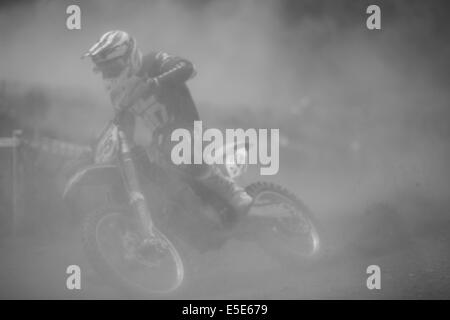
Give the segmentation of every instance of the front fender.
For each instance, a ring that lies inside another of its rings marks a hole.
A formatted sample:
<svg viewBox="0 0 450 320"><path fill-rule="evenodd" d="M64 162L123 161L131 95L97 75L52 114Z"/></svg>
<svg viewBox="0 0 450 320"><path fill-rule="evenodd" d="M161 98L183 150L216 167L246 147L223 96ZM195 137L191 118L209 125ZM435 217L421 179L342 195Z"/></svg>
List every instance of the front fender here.
<svg viewBox="0 0 450 320"><path fill-rule="evenodd" d="M84 168L75 173L68 181L65 186L63 194L63 199L70 198L72 194L84 186L114 185L122 183L122 178L121 174L117 165L104 165L91 165Z"/></svg>

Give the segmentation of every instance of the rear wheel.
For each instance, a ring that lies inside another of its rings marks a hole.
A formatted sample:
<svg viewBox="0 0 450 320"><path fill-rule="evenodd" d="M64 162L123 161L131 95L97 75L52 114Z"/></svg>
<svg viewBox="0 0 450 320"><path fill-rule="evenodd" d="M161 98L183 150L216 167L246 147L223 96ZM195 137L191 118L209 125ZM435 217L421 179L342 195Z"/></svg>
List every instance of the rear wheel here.
<svg viewBox="0 0 450 320"><path fill-rule="evenodd" d="M292 267L307 266L319 258L321 251L321 240L319 236L318 224L314 216L299 198L285 188L272 183L258 182L248 186L246 190L254 199L254 203L249 212L249 218L251 218L253 223L257 225L258 235L258 242L262 249L275 258L284 266Z"/></svg>
<svg viewBox="0 0 450 320"><path fill-rule="evenodd" d="M165 235L155 228L154 231L155 237L144 239L139 232L139 221L124 207L108 207L100 210L86 217L84 225L83 240L83 247L89 261L96 272L101 276L130 293L162 295L172 293L180 287L184 279L184 266L180 254L173 244Z"/></svg>

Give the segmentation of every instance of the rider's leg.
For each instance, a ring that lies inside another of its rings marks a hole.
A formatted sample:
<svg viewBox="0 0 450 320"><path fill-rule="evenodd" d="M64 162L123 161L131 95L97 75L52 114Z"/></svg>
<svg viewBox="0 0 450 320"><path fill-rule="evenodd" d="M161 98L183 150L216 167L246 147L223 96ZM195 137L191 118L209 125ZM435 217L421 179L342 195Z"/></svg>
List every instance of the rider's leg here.
<svg viewBox="0 0 450 320"><path fill-rule="evenodd" d="M248 211L253 199L247 192L232 179L224 174L222 172L217 166L211 165L202 165L201 168L196 168L193 170L189 170L192 172L195 179L218 195L228 203L239 216L245 215Z"/></svg>
<svg viewBox="0 0 450 320"><path fill-rule="evenodd" d="M238 215L242 215L246 214L253 200L251 196L231 178L222 173L220 169L216 166L203 163L201 164L183 164L176 166L180 169L184 171L205 186L210 189L229 204L236 212ZM161 143L164 151L170 158L171 151L174 145L174 144L170 139L170 134L168 134L163 137ZM194 148L191 153L193 162ZM185 127L189 130L192 130L192 128Z"/></svg>

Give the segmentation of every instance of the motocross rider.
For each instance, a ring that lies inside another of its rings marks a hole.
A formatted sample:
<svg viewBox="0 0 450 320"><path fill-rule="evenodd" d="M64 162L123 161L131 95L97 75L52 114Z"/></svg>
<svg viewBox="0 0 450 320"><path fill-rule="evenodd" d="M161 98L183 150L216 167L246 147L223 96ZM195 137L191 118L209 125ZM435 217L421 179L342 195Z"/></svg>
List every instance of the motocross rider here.
<svg viewBox="0 0 450 320"><path fill-rule="evenodd" d="M165 154L170 159L172 143L170 137L172 130L179 128L185 128L192 131L194 120L200 120L198 112L189 90L185 82L195 76L196 72L192 63L186 59L170 55L162 51L151 52L143 56L137 46L135 38L123 31L114 30L103 34L98 42L93 45L83 57L91 57L94 67L94 71L101 73L115 110L125 110L128 115L126 129L133 136L135 125L136 117L140 117L149 129L153 139L157 139ZM224 175L215 165L201 164L182 164L177 166L226 201L236 213L238 217L246 213L252 202L251 196L231 179Z"/></svg>

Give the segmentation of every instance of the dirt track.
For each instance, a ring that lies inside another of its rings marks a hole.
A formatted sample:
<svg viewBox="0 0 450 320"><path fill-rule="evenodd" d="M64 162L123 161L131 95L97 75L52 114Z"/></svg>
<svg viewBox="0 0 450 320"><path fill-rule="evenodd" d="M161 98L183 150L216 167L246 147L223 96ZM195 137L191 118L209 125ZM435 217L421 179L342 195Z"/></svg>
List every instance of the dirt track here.
<svg viewBox="0 0 450 320"><path fill-rule="evenodd" d="M291 272L282 271L273 260L252 244L243 244L231 239L220 251L205 253L199 261L198 277L180 298L195 299L431 299L450 299L450 220L448 216L448 204L432 201L420 194L397 194L388 190L389 199L384 201L366 198L354 192L352 188L341 183L337 189L329 181L350 181L329 176L315 188L313 179L319 175L311 172L312 179L308 180L306 175L294 176L306 186L301 190L289 183L293 177L280 175L276 178L298 194L313 208L322 226L322 235L325 253L322 261L310 270ZM82 252L79 228L61 218L58 223L48 227L49 233L41 232L39 237L30 236L3 240L0 249L0 298L52 299L107 299L128 298L114 288L103 282L95 275ZM73 264L79 265L81 269L81 290L70 291L66 289L66 267ZM381 269L381 290L368 290L366 286L367 277L366 270L369 265L378 265ZM325 202L321 194L332 195ZM342 199L353 200L347 204ZM367 205L361 205L362 198Z"/></svg>
<svg viewBox="0 0 450 320"><path fill-rule="evenodd" d="M324 230L328 244L326 254L322 262L312 270L287 273L281 271L277 264L252 245L244 245L231 241L221 251L208 253L202 257L201 275L182 298L203 299L389 299L395 298L408 299L450 298L450 236L448 232L450 221L443 219L433 219L410 231L401 239L395 236L390 237L365 233L364 239L361 238L361 220L343 216L337 221L324 221ZM105 299L127 298L113 288L102 282L93 274L82 253L76 230L60 233L55 241L20 238L13 242L9 241L2 246L0 269L1 298L71 299L75 298L90 299ZM66 269L69 264L79 264L82 271L82 289L78 291L70 291L65 288ZM379 265L381 269L381 290L368 290L366 286L366 267L373 264Z"/></svg>
<svg viewBox="0 0 450 320"><path fill-rule="evenodd" d="M282 271L277 264L255 246L231 240L220 251L207 253L200 257L198 277L180 298L209 299L408 299L450 299L450 220L448 214L450 204L431 198L429 190L416 184L402 193L395 189L375 186L369 174L365 174L364 179L351 171L335 170L324 171L325 165L317 169L311 166L298 171L297 157L291 156L283 169L273 180L281 183L296 193L312 208L323 227L322 234L325 253L322 261L310 270L291 272ZM0 245L0 298L54 299L107 299L128 298L102 281L94 274L81 249L79 225L69 223L64 214L60 214L58 219L52 214L51 224L46 224L37 235L3 240ZM66 287L66 268L73 264L81 266L81 290L69 291ZM381 269L381 290L368 290L366 286L367 277L366 270L369 265L378 265Z"/></svg>

